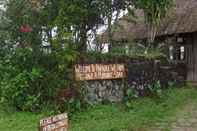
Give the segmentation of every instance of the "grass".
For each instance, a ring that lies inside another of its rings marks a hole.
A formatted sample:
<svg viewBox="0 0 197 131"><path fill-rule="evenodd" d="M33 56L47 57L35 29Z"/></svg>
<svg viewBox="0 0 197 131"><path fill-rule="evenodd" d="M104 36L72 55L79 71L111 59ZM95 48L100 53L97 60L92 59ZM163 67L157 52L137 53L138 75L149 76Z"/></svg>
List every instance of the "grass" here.
<svg viewBox="0 0 197 131"><path fill-rule="evenodd" d="M132 109L126 109L121 105L114 104L110 105L99 105L92 108L84 112L77 113L73 115L70 121L70 130L73 131L147 131L152 126L156 123L166 121L170 121L171 116L175 116L178 109L184 107L188 103L197 101L197 89L191 88L182 88L180 89L171 89L166 91L161 99L143 98L136 100L132 100ZM18 112L8 113L4 111L0 110L0 131L36 131L38 127L39 118L40 119L47 116L46 113L37 114L25 112Z"/></svg>

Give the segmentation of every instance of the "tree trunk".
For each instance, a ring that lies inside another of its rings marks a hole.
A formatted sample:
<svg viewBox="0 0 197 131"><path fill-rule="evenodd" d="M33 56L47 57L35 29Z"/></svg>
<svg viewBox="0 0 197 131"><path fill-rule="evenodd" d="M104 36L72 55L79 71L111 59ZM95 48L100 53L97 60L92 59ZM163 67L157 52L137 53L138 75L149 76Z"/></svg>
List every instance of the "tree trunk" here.
<svg viewBox="0 0 197 131"><path fill-rule="evenodd" d="M80 52L86 52L87 50L87 34L86 25L84 23L84 26L83 24L80 32L80 36L79 49L78 47L79 51Z"/></svg>
<svg viewBox="0 0 197 131"><path fill-rule="evenodd" d="M111 12L109 16L108 14L108 37L110 45L109 50L111 50L113 48L114 44L113 40L112 27L112 14Z"/></svg>

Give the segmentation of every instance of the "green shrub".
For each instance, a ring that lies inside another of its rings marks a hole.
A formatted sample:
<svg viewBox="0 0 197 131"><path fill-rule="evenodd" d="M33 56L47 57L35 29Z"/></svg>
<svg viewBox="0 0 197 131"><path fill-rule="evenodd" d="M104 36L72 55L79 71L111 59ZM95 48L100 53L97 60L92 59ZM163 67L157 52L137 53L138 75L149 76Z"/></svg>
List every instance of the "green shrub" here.
<svg viewBox="0 0 197 131"><path fill-rule="evenodd" d="M58 99L59 107L59 111L64 112L66 111L69 112L69 115L72 115L73 113L82 111L86 109L90 106L90 102L89 104L88 102L85 98L86 93L87 93L85 89L83 88L81 88L81 83L75 82L75 86L74 84L73 87L61 90L60 91L59 93L58 91Z"/></svg>
<svg viewBox="0 0 197 131"><path fill-rule="evenodd" d="M20 110L25 110L31 106L37 106L37 100L39 99L40 95L32 91L35 89L31 89L30 85L30 81L32 81L32 83L37 76L34 76L33 71L32 73L25 71L22 72L13 77L9 77L4 79L5 80L1 83L2 89L2 95L7 102L8 102L12 105L16 107L22 109Z"/></svg>
<svg viewBox="0 0 197 131"><path fill-rule="evenodd" d="M70 114L78 111L81 111L82 107L82 103L81 103L80 99L72 98L68 100L65 100L64 104L64 108L62 109L69 111Z"/></svg>
<svg viewBox="0 0 197 131"><path fill-rule="evenodd" d="M41 110L42 106L50 103L54 103L56 98L57 91L62 88L66 88L68 81L71 81L70 74L72 74L70 67L72 62L75 58L75 54L71 54L75 51L68 51L62 50L62 51L49 54L39 52L36 54L30 49L17 49L10 58L5 61L4 62L3 68L0 68L1 74L0 86L1 92L1 100L9 104L17 109L27 111L36 111Z"/></svg>
<svg viewBox="0 0 197 131"><path fill-rule="evenodd" d="M24 110L33 111L40 110L41 106L41 105L45 104L54 100L54 97L56 93L56 90L62 86L64 81L63 79L61 80L55 73L51 74L44 70L40 72L40 69L33 69L30 72L24 71L11 78L10 77L5 79L1 84L2 88L2 95L6 101L7 102L13 106L20 110Z"/></svg>
<svg viewBox="0 0 197 131"><path fill-rule="evenodd" d="M171 88L175 88L177 85L175 81L169 81L168 83L168 87Z"/></svg>
<svg viewBox="0 0 197 131"><path fill-rule="evenodd" d="M128 109L133 108L132 101L137 98L139 97L138 94L137 90L134 90L136 89L132 86L129 86L129 84L125 84L124 98L123 101L126 107L126 108L130 108Z"/></svg>
<svg viewBox="0 0 197 131"><path fill-rule="evenodd" d="M162 95L162 90L161 86L160 81L157 81L157 82L151 85L150 86L149 84L147 88L151 95L155 97L161 97Z"/></svg>
<svg viewBox="0 0 197 131"><path fill-rule="evenodd" d="M86 54L81 55L79 61L84 60L81 62L100 62L98 61L104 62L108 62L125 59L132 58L137 59L135 58L153 59L162 58L166 59L165 50L167 49L165 45L157 43L157 44L154 43L153 45L147 46L147 44L143 43L116 43L115 45L117 46L113 47L112 47L108 53L103 53L96 51L90 51Z"/></svg>
<svg viewBox="0 0 197 131"><path fill-rule="evenodd" d="M143 91L147 93L144 94L150 96L148 97L157 98L162 98L163 94L163 92L161 86L160 81L158 81L152 84L149 84L149 85L145 87ZM134 88L136 87L132 87L128 86L126 88L124 99L124 103L127 109L128 107L129 109L133 108L132 101L139 97L140 97L139 94L139 92Z"/></svg>

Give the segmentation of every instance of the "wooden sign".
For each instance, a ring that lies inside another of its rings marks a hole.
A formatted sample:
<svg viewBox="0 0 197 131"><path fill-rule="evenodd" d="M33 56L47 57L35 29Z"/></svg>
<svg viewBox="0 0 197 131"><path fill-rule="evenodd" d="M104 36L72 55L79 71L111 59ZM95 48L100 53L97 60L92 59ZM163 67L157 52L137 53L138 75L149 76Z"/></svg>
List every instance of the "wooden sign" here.
<svg viewBox="0 0 197 131"><path fill-rule="evenodd" d="M47 118L40 120L40 126L39 131L68 131L68 118L67 113L63 113L65 114L62 114L55 116Z"/></svg>
<svg viewBox="0 0 197 131"><path fill-rule="evenodd" d="M77 64L79 65L75 65L75 74L76 80L80 81L91 80L99 80L112 79L116 79L125 78L126 77L126 73L125 66L124 64Z"/></svg>

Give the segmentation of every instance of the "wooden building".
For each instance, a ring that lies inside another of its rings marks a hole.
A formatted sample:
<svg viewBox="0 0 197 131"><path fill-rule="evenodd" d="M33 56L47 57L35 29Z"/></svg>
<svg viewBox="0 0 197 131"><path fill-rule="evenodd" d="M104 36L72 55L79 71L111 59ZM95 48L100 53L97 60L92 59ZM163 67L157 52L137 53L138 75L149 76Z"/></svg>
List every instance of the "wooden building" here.
<svg viewBox="0 0 197 131"><path fill-rule="evenodd" d="M187 79L188 81L197 82L197 0L175 0L175 6L169 12L166 18L162 20L161 24L157 31L156 38L162 40L167 44L169 45L169 53L170 51L174 51L177 53L170 54L170 59L175 60L181 60L186 62L187 66ZM147 26L144 21L143 12L144 11L138 10L135 11L136 16L138 16L135 23L131 22L128 21L129 17L129 16L124 17L120 19L118 23L119 25L114 32L113 36L113 40L119 42L124 41L137 40L144 39L148 37L148 30ZM103 43L108 43L107 33L105 33L100 37L102 42Z"/></svg>

